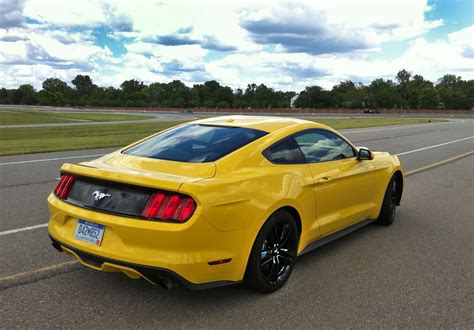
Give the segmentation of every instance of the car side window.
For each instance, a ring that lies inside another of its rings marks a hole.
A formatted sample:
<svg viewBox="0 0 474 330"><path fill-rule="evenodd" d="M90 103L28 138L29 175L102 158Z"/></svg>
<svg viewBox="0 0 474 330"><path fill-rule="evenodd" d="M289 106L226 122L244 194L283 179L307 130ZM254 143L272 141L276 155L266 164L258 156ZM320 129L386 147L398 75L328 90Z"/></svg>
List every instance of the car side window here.
<svg viewBox="0 0 474 330"><path fill-rule="evenodd" d="M300 149L293 137L289 137L273 145L264 151L263 154L270 162L277 164L300 164L306 162Z"/></svg>
<svg viewBox="0 0 474 330"><path fill-rule="evenodd" d="M295 136L295 140L302 152L307 162L312 163L330 161L355 157L355 153L352 147L347 142L337 135L331 132L323 130L311 130L299 134Z"/></svg>

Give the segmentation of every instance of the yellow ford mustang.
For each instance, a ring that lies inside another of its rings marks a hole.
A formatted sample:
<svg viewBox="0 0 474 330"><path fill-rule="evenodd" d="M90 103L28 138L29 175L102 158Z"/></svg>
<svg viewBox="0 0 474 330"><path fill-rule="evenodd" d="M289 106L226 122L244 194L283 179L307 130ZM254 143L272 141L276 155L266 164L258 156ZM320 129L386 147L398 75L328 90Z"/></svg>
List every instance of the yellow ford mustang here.
<svg viewBox="0 0 474 330"><path fill-rule="evenodd" d="M73 255L84 265L100 271L120 271L132 278L143 278L155 284L167 287L178 284L191 288L206 288L244 281L250 287L263 292L271 292L278 289L288 280L298 256L372 221L389 226L394 220L395 208L400 202L403 186L403 170L397 157L384 152L373 152L366 148L357 148L336 131L326 126L309 121L287 118L243 116L230 116L200 120L173 127L93 161L62 165L60 182L48 199L51 216L48 229L55 248Z"/></svg>

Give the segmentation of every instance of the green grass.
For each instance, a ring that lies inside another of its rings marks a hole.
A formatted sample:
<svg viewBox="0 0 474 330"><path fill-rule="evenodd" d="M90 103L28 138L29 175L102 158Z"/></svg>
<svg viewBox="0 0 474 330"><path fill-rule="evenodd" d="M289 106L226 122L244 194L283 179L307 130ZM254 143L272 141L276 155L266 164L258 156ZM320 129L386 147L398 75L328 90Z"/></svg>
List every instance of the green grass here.
<svg viewBox="0 0 474 330"><path fill-rule="evenodd" d="M0 126L10 125L31 124L65 123L70 123L86 121L100 122L134 120L141 120L155 118L152 116L130 115L126 114L111 114L89 113L77 113L61 112L16 110L2 110L0 112Z"/></svg>
<svg viewBox="0 0 474 330"><path fill-rule="evenodd" d="M435 115L430 117L428 116L424 116L419 118L440 119L474 119L474 116L441 116L437 116Z"/></svg>
<svg viewBox="0 0 474 330"><path fill-rule="evenodd" d="M354 117L356 118L304 118L304 119L321 123L329 126L333 128L338 129L358 128L379 126L400 125L409 124L426 123L429 119L432 122L445 122L448 120L417 118L384 117L364 118L360 118Z"/></svg>
<svg viewBox="0 0 474 330"><path fill-rule="evenodd" d="M126 124L115 124L72 126L17 128L12 127L6 128L0 128L0 155L9 155L33 153L56 151L74 150L105 147L116 147L123 146L159 131L181 123L176 122L161 122ZM426 122L426 119L400 118L378 118L332 119L311 119L337 129L366 127L386 125L411 124Z"/></svg>
<svg viewBox="0 0 474 330"><path fill-rule="evenodd" d="M171 126L179 124L181 122L153 122L155 123L131 124L115 124L72 126L44 127L22 128L0 128L0 155L9 155L56 151L74 150L94 148L122 146L162 130Z"/></svg>

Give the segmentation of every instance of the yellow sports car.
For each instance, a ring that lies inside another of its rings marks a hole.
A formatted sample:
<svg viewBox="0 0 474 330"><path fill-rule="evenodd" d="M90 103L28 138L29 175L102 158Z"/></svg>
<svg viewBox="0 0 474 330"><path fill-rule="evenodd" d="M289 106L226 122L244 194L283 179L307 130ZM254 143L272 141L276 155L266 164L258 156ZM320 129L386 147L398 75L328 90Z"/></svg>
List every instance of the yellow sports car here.
<svg viewBox="0 0 474 330"><path fill-rule="evenodd" d="M167 287L178 284L191 288L206 288L241 282L261 292L277 291L288 279L298 256L371 222L389 226L394 220L396 206L400 204L404 181L403 170L398 158L385 152L373 152L366 148L353 146L344 136L324 125L299 119L249 116L227 116L200 120L173 127L95 160L76 164L64 164L61 169L61 179L48 199L50 215L48 230L55 248L73 255L84 265L97 270L121 272L132 278L143 278L155 284Z"/></svg>

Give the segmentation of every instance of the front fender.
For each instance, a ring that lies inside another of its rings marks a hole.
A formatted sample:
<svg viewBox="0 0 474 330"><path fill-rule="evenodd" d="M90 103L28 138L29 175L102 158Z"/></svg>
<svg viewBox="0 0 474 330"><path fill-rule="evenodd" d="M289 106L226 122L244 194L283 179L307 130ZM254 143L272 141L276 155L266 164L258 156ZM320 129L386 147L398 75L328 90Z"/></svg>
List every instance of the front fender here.
<svg viewBox="0 0 474 330"><path fill-rule="evenodd" d="M402 165L399 159L396 155L391 155L387 153L383 152L374 152L374 156L373 163L376 169L376 174L374 194L374 198L377 206L378 206L374 212L370 217L371 219L375 219L379 216L381 209L386 190L392 177L398 172L401 173L401 177L402 183L401 188L403 191L404 183L404 170ZM402 190L400 193L400 197L401 199Z"/></svg>

